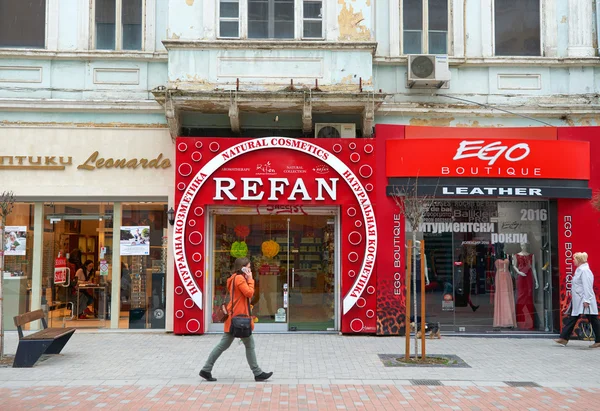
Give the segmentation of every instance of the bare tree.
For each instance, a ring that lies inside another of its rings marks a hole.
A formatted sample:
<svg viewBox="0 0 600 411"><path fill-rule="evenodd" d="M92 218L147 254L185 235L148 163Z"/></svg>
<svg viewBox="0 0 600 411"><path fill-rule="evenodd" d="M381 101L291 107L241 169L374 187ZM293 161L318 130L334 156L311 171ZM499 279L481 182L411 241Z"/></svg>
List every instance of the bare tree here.
<svg viewBox="0 0 600 411"><path fill-rule="evenodd" d="M416 287L417 257L416 259L418 249L417 234L419 232L425 216L435 201L435 191L437 191L437 185L433 195L419 195L418 188L418 177L414 179L414 184L409 180L405 186L395 187L392 196L402 215L404 215L406 223L412 234L412 249L408 251L412 254L412 278L413 314L415 321L415 361L418 357L418 344L417 331L418 327L417 320L417 292ZM410 318L407 318L407 333L410 333ZM425 334L425 329L421 329L421 333ZM420 258L426 258L423 254Z"/></svg>
<svg viewBox="0 0 600 411"><path fill-rule="evenodd" d="M15 201L13 192L11 191L4 192L0 195L0 360L4 354L4 333L3 310L3 287L4 265L5 233L5 229L7 217L12 213Z"/></svg>

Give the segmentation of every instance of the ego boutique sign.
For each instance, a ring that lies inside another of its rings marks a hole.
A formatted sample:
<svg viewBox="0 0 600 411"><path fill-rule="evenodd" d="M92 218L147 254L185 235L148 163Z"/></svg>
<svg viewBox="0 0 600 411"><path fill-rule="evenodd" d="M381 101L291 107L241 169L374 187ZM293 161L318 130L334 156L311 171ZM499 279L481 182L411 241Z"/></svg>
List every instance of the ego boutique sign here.
<svg viewBox="0 0 600 411"><path fill-rule="evenodd" d="M476 141L462 141L459 146L453 160L457 160L469 158L477 158L482 161L487 161L487 165L491 166L495 164L497 160L501 157L510 162L517 162L526 158L531 152L529 145L526 143L518 143L511 146L505 145L498 141L487 144L482 140Z"/></svg>

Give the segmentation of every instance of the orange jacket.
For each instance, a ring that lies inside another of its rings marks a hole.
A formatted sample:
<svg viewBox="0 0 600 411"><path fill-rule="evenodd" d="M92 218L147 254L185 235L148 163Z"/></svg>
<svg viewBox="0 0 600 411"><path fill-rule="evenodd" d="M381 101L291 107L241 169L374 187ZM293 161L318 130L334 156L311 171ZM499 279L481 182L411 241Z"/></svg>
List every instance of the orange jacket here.
<svg viewBox="0 0 600 411"><path fill-rule="evenodd" d="M234 274L228 278L227 283L228 292L231 293L232 283L235 279L235 286L234 295L235 301L231 301L227 306L227 310L229 315L224 324L224 331L229 332L231 325L231 321L232 317L242 314L251 315L248 311L248 299L251 299L254 293L254 286L255 284L253 279L246 280L245 276ZM251 325L252 331L254 328L254 323L252 320Z"/></svg>

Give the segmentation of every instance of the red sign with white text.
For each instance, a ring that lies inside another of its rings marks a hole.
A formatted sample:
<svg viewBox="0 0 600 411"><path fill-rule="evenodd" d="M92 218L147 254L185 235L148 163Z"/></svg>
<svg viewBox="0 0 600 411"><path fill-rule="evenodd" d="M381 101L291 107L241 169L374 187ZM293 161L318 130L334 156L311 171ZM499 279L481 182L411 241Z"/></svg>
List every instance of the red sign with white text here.
<svg viewBox="0 0 600 411"><path fill-rule="evenodd" d="M386 176L391 177L441 177L490 178L522 178L590 180L590 143L582 141L515 140L461 139L430 139L416 140L397 139L386 141Z"/></svg>

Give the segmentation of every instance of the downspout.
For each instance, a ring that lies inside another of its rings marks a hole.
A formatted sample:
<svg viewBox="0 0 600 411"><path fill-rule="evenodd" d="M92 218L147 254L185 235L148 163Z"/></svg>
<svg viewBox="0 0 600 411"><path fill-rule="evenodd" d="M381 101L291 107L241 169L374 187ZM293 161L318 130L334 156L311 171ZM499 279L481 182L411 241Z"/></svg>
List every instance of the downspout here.
<svg viewBox="0 0 600 411"><path fill-rule="evenodd" d="M595 3L596 27L595 25L596 39L596 49L597 55L600 55L600 4L600 0L596 0Z"/></svg>
<svg viewBox="0 0 600 411"><path fill-rule="evenodd" d="M600 0L596 0L596 10L594 10L596 14L596 27L594 28L596 32L596 55L600 55L600 12L599 14L600 8Z"/></svg>

